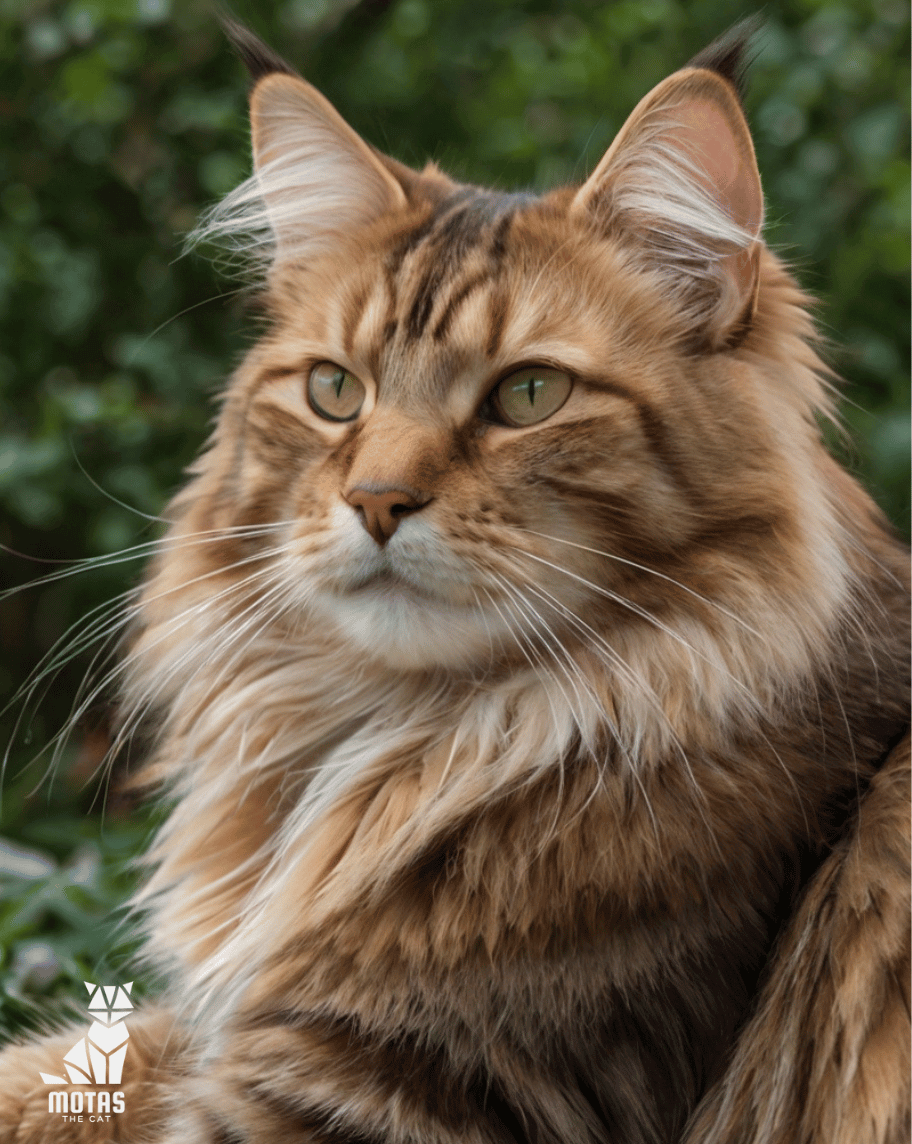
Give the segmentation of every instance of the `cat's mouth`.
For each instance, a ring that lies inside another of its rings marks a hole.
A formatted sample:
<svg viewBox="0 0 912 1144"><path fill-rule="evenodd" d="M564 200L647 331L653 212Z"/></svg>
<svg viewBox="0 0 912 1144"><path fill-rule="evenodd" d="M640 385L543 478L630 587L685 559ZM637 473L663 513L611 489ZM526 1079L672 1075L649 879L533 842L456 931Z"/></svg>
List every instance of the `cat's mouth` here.
<svg viewBox="0 0 912 1144"><path fill-rule="evenodd" d="M385 568L364 575L336 589L337 593L348 600L405 601L424 602L430 604L456 606L464 604L454 586L452 591L442 590L440 586L427 580L421 581L410 575Z"/></svg>
<svg viewBox="0 0 912 1144"><path fill-rule="evenodd" d="M409 592L418 595L430 596L430 594L405 576L388 568L384 568L369 573L348 584L344 590L345 594L361 594L371 592L376 592L381 594Z"/></svg>
<svg viewBox="0 0 912 1144"><path fill-rule="evenodd" d="M350 601L359 600L417 602L421 601L438 605L461 606L470 605L475 599L471 577L465 570L439 561L433 564L423 559L392 559L384 553L378 560L365 562L347 570L347 574L337 571L330 588L334 595Z"/></svg>
<svg viewBox="0 0 912 1144"><path fill-rule="evenodd" d="M471 591L432 573L403 572L387 567L360 570L354 575L325 586L325 590L311 597L312 605L362 650L392 666L409 670L440 666L463 667L485 660L491 655L496 638L496 617L483 614L473 592L469 601L462 597Z"/></svg>

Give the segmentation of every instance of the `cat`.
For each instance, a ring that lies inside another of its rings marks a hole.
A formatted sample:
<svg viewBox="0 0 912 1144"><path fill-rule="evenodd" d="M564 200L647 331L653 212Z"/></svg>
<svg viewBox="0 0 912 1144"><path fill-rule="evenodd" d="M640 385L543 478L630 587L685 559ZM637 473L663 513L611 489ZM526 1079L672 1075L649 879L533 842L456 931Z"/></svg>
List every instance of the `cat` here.
<svg viewBox="0 0 912 1144"><path fill-rule="evenodd" d="M905 553L869 497L823 448L818 421L834 403L803 293L764 239L761 183L740 96L747 33L731 31L646 95L586 181L540 196L459 185L432 165L417 173L366 144L320 94L247 30L229 21L227 30L250 71L254 174L204 220L198 233L250 258L268 325L231 380L213 436L169 510L170 527L149 570L126 660L120 739L142 726L153 743L142 780L174 805L148 857L150 873L136 905L147 915L148 958L171 979L167 997L132 1014L124 1115L105 1127L111 1139L172 1144L898 1144L909 1131L908 576ZM97 1140L90 1126L48 1116L36 1078L73 1036L66 1033L0 1056L0 1141Z"/></svg>

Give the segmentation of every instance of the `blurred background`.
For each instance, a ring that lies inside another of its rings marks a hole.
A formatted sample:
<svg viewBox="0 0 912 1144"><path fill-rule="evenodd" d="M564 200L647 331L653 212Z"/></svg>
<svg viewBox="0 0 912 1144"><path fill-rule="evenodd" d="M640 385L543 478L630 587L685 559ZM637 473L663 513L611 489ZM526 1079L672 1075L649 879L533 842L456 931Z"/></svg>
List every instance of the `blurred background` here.
<svg viewBox="0 0 912 1144"><path fill-rule="evenodd" d="M0 626L0 727L0 756L6 751L0 830L0 1036L47 1014L52 997L79 996L80 980L123 981L132 941L117 909L134 881L129 864L153 826L150 814L96 774L108 744L104 698L80 688L111 618L104 605L137 583L143 563L143 546L157 535L155 519L208 432L218 389L254 332L237 287L197 254L181 257L182 242L201 210L249 173L245 74L221 35L211 6L192 0L0 0ZM433 158L456 177L506 188L537 188L585 177L642 94L751 9L738 0L552 0L259 0L234 0L233 10L314 82L369 141L413 166ZM904 535L909 532L908 339L908 153L909 13L907 0L768 0L746 100L769 207L768 238L819 301L818 322L831 343L827 358L845 381L844 414L853 442L837 446ZM74 710L81 713L68 737L54 740Z"/></svg>

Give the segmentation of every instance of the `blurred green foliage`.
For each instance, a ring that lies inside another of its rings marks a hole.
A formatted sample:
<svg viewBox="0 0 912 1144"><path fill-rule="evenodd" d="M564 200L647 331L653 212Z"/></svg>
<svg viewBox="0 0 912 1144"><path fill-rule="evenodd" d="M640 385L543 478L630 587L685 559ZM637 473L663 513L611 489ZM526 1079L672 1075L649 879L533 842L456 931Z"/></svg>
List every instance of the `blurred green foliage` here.
<svg viewBox="0 0 912 1144"><path fill-rule="evenodd" d="M17 700L0 729L0 743L10 743L0 821L0 981L5 989L0 1030L15 1028L47 994L74 993L80 979L122 980L117 958L130 947L115 914L133 879L126 859L141 848L152 824L123 794L105 801L105 785L92 777L106 746L104 699L92 700L56 759L54 782L41 781L50 755L35 756L82 703L78 689L92 656L64 633L78 620L137 581L142 555L56 578L74 561L102 557L155 536L154 518L206 435L214 395L251 334L237 291L198 256L180 258L182 241L203 206L232 187L248 170L244 77L207 5L197 0L0 0L0 104L3 120L0 185L0 583L5 588L49 575L47 584L0 597L0 693L9 697L59 639L69 648L26 705ZM541 188L585 175L643 93L746 12L736 0L551 0L283 0L260 6L237 1L234 11L303 71L370 141L414 166L431 157L459 178L506 187ZM768 239L792 262L806 287L821 299L818 320L833 343L829 359L847 380L845 414L857 446L848 458L902 531L908 532L908 98L909 14L906 0L772 0L765 5L747 104L769 205Z"/></svg>

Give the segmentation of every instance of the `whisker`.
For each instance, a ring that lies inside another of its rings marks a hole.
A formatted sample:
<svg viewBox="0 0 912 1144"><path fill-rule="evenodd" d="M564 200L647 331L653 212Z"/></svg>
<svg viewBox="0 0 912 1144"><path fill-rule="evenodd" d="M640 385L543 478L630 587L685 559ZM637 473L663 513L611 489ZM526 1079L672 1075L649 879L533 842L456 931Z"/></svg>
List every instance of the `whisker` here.
<svg viewBox="0 0 912 1144"><path fill-rule="evenodd" d="M559 537L511 525L514 531L527 533L550 541L567 545L636 569L661 579L679 588L703 603L715 609L756 637L766 642L766 637L734 613L717 602L705 596L679 581L658 570L612 553L600 550Z"/></svg>
<svg viewBox="0 0 912 1144"><path fill-rule="evenodd" d="M82 699L91 674L89 674L74 699L70 714L61 730L45 745L39 755L51 750L51 757L43 781L56 767L65 744L74 727L101 695L112 685L115 680L128 672L140 653L134 652L122 660L93 685L91 692ZM202 601L182 610L169 619L162 634L142 651L144 652L167 640L183 620L217 603L226 597L243 589L268 573L271 569L261 569ZM247 557L228 566L232 569L283 551L283 547L258 553L255 557ZM192 582L206 579L213 575L224 573L228 569L220 568L195 578L173 589L156 595L160 597L181 590ZM118 736L115 744L109 749L108 757L112 758L122 744L122 736ZM6 768L11 744L5 753L0 773ZM195 648L186 654L193 654Z"/></svg>
<svg viewBox="0 0 912 1144"><path fill-rule="evenodd" d="M165 518L148 514L119 499L99 484L85 468L78 455L70 438L69 444L72 455L81 473L90 484L108 500L129 512L150 522L161 523L169 523Z"/></svg>
<svg viewBox="0 0 912 1144"><path fill-rule="evenodd" d="M599 709L601 705L582 673L551 630L547 622L528 601L516 586L508 583L504 578L494 573L490 573L493 580L498 583L503 590L512 596L517 609L531 619L531 629L533 634L537 636L545 649L551 653L551 659L563 672L577 700L580 710L578 714L567 696L569 709L574 719L582 741L587 741L589 737L584 730L582 713L583 703L573 675L565 663L565 658L579 682L588 690L590 699ZM553 648L541 629L548 633L558 646L557 651Z"/></svg>
<svg viewBox="0 0 912 1144"><path fill-rule="evenodd" d="M53 653L65 642L71 631L84 621L80 619L53 645L5 707L0 710L3 715L13 704L22 700L27 704L35 688L47 674L54 675L86 647L100 639L107 640L119 628L123 628L149 604L214 576L225 574L245 565L259 561L284 551L284 546L271 549L267 549L224 566L216 568L185 581L175 587L149 596L125 609L118 620L110 625L107 632L102 632L96 627L95 634L89 635L97 621L89 625L88 630L80 635L76 649L64 658ZM141 589L131 589L113 602L106 602L93 608L88 616L95 612L102 612L100 626L120 607L120 603L131 596L138 597ZM44 663L48 656L54 657L49 663Z"/></svg>
<svg viewBox="0 0 912 1144"><path fill-rule="evenodd" d="M745 683L694 647L679 634L653 617L647 612L617 594L613 593L562 567L535 555L516 548L517 555L525 556L556 570L582 583L597 593L605 596L622 605L627 605L638 614L674 639L692 655L702 660L724 675L749 701L753 708L757 708L757 699ZM767 746L796 793L807 826L808 822L800 790L794 777L766 734L758 726L756 730Z"/></svg>
<svg viewBox="0 0 912 1144"><path fill-rule="evenodd" d="M202 543L212 543L231 538L252 538L273 532L289 523L285 521L267 525L247 526L232 526L222 529L207 530L177 538L165 537L144 542L110 554L67 561L51 561L55 563L68 564L67 568L0 592L0 601L27 589L42 587L56 582L69 576L96 569L114 566L147 556L163 550L170 550ZM23 555L0 544L0 548L17 556Z"/></svg>
<svg viewBox="0 0 912 1144"><path fill-rule="evenodd" d="M559 600L544 589L539 589L530 582L527 587L537 594L544 593L577 629L592 636L608 656L607 665L613 670L620 671L622 676L644 696L669 733L671 742L686 770L690 783L702 806L698 806L698 812L712 840L719 858L723 860L723 851L716 832L706 813L707 797L695 774L689 757L679 736L653 688L630 668L624 660L596 631Z"/></svg>
<svg viewBox="0 0 912 1144"><path fill-rule="evenodd" d="M210 681L200 702L204 703L211 693L219 688L226 676L260 633L263 627L281 614L283 603L266 610L269 598L278 594L279 585L275 585L267 595L256 602L257 613L244 625L234 631L228 645L220 649L223 655L232 643L239 644L232 656L226 659L220 672ZM122 723L108 753L112 759L129 742L137 727L141 725L163 690L185 665L193 653L188 653L171 666L169 676L161 680L156 688L137 697L128 713L124 717ZM185 689L191 688L203 671L211 670L211 659L198 664L185 681ZM243 747L243 739L238 745L239 757ZM241 643L242 637L249 632L249 637ZM253 605L244 611L253 609Z"/></svg>
<svg viewBox="0 0 912 1144"><path fill-rule="evenodd" d="M618 748L628 764L628 772L638 786L651 820L657 843L661 839L655 814L647 791L639 773L639 769L629 750L623 741L619 730L611 719L607 719L604 704L593 690L589 682L566 648L562 646L545 619L532 608L534 613L549 631L559 646L562 656L558 663L562 666L578 696L563 660L572 669L586 690L599 713L603 724L607 725ZM576 719L584 743L588 738L580 725L580 720ZM515 586L510 585L511 590L518 592ZM594 797L594 790L589 797Z"/></svg>
<svg viewBox="0 0 912 1144"><path fill-rule="evenodd" d="M492 593L485 587L481 588L503 621L506 629L513 637L517 646L534 674L538 675L540 666L531 657L527 648L527 641L521 627L517 630L516 626L505 617ZM545 694L555 723L559 722L558 714L554 707L550 694L546 689Z"/></svg>
<svg viewBox="0 0 912 1144"><path fill-rule="evenodd" d="M538 670L545 672L564 699L577 730L581 744L586 744L589 738L584 729L582 715L578 714L560 681L547 665L543 656L538 656L539 666ZM543 851L548 839L557 827L560 817L560 811L565 785L565 772L564 757L558 759L558 793L555 802L554 816L549 831L545 832L539 846L539 852ZM567 661L594 701L598 710L601 706L578 667L568 655ZM575 682L561 658L556 658L552 651L551 657L562 670L575 694L579 697ZM516 588L503 578L495 574L494 578L500 583L501 590L516 597L521 595ZM526 600L527 612L532 611L534 631L536 622L542 625L550 632L550 627L541 615ZM599 783L604 782L600 769L596 768ZM547 642L539 635L541 641L547 648ZM590 797L594 797L594 789Z"/></svg>
<svg viewBox="0 0 912 1144"><path fill-rule="evenodd" d="M605 597L648 622L674 640L692 656L708 664L716 671L721 673L749 700L752 707L757 707L757 698L746 684L736 676L693 645L678 632L654 616L650 612L621 595L594 583L586 578L535 554L519 549L515 549L518 555L526 557L560 572L582 584L597 594Z"/></svg>
<svg viewBox="0 0 912 1144"><path fill-rule="evenodd" d="M640 675L636 674L630 666L610 644L590 625L583 620L556 596L527 578L525 582L526 587L560 612L579 632L595 641L595 649L587 642L587 647L600 653L606 657L603 662L613 670L618 671L627 682L638 689L649 699L655 711L667 725L680 750L680 742L654 690Z"/></svg>
<svg viewBox="0 0 912 1144"><path fill-rule="evenodd" d="M273 569L262 569L170 620L161 636L139 651L134 653L122 662L117 670L128 669L133 661L168 639L177 623L185 615L196 613L219 602L263 577L272 574ZM247 605L242 611L232 618L232 628L229 638L218 647L218 652L224 652L241 638L257 618L256 609L262 606L286 587L280 583L274 585ZM157 697L186 662L198 655L197 647L190 647L171 667L170 675L160 680L154 691L144 697L143 713L149 710ZM114 754L132 734L139 722L133 711L112 745ZM191 676L187 683L192 682L203 668L211 669L216 653L207 657ZM214 678L208 689L210 693L217 688L230 666L230 662L223 667L221 675ZM246 623L239 622L252 611L253 615Z"/></svg>

